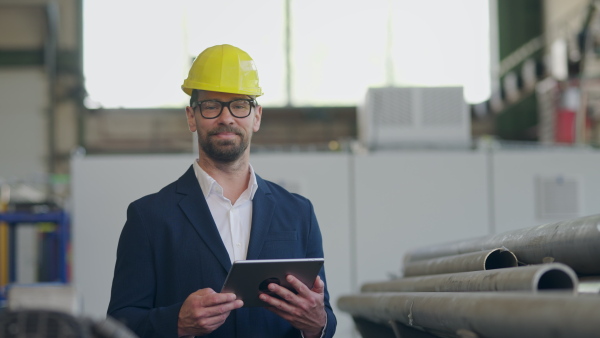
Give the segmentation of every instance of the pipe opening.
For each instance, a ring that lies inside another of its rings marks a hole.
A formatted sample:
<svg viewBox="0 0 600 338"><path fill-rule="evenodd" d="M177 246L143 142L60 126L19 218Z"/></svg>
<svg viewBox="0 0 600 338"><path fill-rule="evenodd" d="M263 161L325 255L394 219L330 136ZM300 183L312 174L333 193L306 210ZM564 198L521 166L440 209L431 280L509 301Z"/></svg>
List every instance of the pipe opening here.
<svg viewBox="0 0 600 338"><path fill-rule="evenodd" d="M538 282L538 290L552 290L550 289L573 290L574 288L574 282L572 278L565 272L561 270L557 269L552 269L543 273L540 278Z"/></svg>
<svg viewBox="0 0 600 338"><path fill-rule="evenodd" d="M517 267L518 263L516 256L511 252L507 250L500 249L496 249L490 253L487 257L485 261L485 270L498 269L502 268Z"/></svg>

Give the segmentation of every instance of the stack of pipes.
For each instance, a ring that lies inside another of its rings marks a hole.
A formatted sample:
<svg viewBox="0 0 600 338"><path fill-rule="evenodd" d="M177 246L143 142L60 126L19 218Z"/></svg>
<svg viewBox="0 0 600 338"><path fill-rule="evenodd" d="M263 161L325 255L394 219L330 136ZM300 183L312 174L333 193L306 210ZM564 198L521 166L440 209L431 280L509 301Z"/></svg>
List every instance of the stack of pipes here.
<svg viewBox="0 0 600 338"><path fill-rule="evenodd" d="M363 338L434 337L587 337L600 336L600 322L597 318L600 308L600 214L482 237L415 249L405 255L402 278L386 281L363 284L360 294L341 296L337 307L351 315Z"/></svg>

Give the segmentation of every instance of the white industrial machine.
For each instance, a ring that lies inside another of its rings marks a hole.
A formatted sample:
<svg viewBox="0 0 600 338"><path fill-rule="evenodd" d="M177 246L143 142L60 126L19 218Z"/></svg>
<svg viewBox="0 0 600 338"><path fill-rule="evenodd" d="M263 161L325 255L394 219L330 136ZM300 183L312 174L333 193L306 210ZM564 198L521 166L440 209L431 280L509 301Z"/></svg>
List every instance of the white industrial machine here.
<svg viewBox="0 0 600 338"><path fill-rule="evenodd" d="M384 87L380 88L369 88L364 101L358 110L358 125L359 139L364 146L370 149L393 148L403 147L468 148L471 144L471 125L468 107L464 99L462 87Z"/></svg>

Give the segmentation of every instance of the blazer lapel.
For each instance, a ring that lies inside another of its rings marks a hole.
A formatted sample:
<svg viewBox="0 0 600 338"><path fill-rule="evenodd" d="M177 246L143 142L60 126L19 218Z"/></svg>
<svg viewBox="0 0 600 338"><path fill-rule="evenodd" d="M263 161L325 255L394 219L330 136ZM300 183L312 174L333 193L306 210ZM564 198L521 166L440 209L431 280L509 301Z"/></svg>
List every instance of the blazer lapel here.
<svg viewBox="0 0 600 338"><path fill-rule="evenodd" d="M195 230L223 267L227 272L231 267L231 262L226 249L223 243L197 179L192 166L186 172L177 182L177 192L186 196L181 199L179 206L192 224Z"/></svg>
<svg viewBox="0 0 600 338"><path fill-rule="evenodd" d="M265 239L269 231L275 207L275 202L267 185L263 179L256 175L258 187L253 199L253 207L251 231L247 255L247 259L258 259L259 256L264 244Z"/></svg>

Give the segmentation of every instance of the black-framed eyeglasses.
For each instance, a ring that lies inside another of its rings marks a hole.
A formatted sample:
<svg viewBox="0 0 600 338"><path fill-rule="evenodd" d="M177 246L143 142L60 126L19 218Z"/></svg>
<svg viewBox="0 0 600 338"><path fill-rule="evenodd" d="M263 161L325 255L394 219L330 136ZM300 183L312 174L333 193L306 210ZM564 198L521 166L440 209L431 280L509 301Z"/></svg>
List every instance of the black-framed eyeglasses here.
<svg viewBox="0 0 600 338"><path fill-rule="evenodd" d="M238 99L227 102L224 102L216 100L205 100L192 103L192 108L199 107L200 113L203 118L208 119L212 119L216 118L221 115L224 107L227 107L233 116L237 118L244 118L250 115L252 108L256 105L256 101L253 99Z"/></svg>

